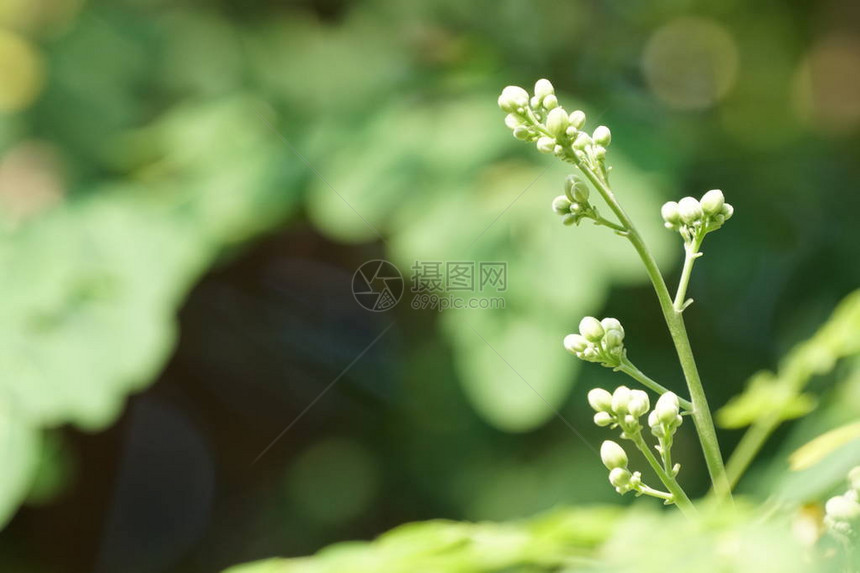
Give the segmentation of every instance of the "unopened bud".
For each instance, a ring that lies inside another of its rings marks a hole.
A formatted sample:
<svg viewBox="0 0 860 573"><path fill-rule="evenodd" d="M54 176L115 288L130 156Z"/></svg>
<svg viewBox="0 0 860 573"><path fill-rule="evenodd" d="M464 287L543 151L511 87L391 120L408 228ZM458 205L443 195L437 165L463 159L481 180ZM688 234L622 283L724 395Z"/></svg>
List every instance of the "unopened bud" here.
<svg viewBox="0 0 860 573"><path fill-rule="evenodd" d="M535 96L541 99L549 95L554 94L554 88L550 81L546 79L540 79L535 83L534 90Z"/></svg>
<svg viewBox="0 0 860 573"><path fill-rule="evenodd" d="M684 197L678 204L678 210L681 220L686 224L690 225L701 219L703 215L702 207L696 199L692 197Z"/></svg>
<svg viewBox="0 0 860 573"><path fill-rule="evenodd" d="M841 495L830 498L825 505L825 511L827 516L832 519L840 521L852 521L860 518L860 505L858 502L847 495Z"/></svg>
<svg viewBox="0 0 860 573"><path fill-rule="evenodd" d="M593 418L594 422L597 426L604 427L611 425L614 421L613 417L610 413L606 412L597 412Z"/></svg>
<svg viewBox="0 0 860 573"><path fill-rule="evenodd" d="M655 407L654 412L658 421L663 424L668 425L675 425L680 412L680 405L678 397L674 392L668 391L661 395L657 401Z"/></svg>
<svg viewBox="0 0 860 573"><path fill-rule="evenodd" d="M603 338L603 342L605 346L608 350L615 351L619 351L623 346L623 334L615 330L607 331Z"/></svg>
<svg viewBox="0 0 860 573"><path fill-rule="evenodd" d="M568 175L564 185L565 193L572 202L585 203L588 201L589 195L589 189L586 183L578 177L574 175Z"/></svg>
<svg viewBox="0 0 860 573"><path fill-rule="evenodd" d="M543 107L548 110L552 110L558 107L558 101L556 96L551 94L542 99L542 103Z"/></svg>
<svg viewBox="0 0 860 573"><path fill-rule="evenodd" d="M599 321L593 317L584 317L579 324L579 330L581 335L591 342L597 342L601 340L605 332Z"/></svg>
<svg viewBox="0 0 860 573"><path fill-rule="evenodd" d="M556 142L553 138L549 137L540 137L537 141L536 145L538 150L543 153L553 153Z"/></svg>
<svg viewBox="0 0 860 573"><path fill-rule="evenodd" d="M570 334L564 337L563 344L565 349L574 354L582 352L590 345L585 338L578 334Z"/></svg>
<svg viewBox="0 0 860 573"><path fill-rule="evenodd" d="M555 137L558 138L564 134L569 124L568 116L564 109L560 107L556 107L551 110L547 116L546 123L547 130Z"/></svg>
<svg viewBox="0 0 860 573"><path fill-rule="evenodd" d="M631 490L632 484L632 474L625 468L618 467L610 471L609 476L609 480L619 493L625 493Z"/></svg>
<svg viewBox="0 0 860 573"><path fill-rule="evenodd" d="M601 458L604 465L610 470L617 468L626 468L628 463L628 458L623 448L615 442L610 440L603 441L600 452Z"/></svg>
<svg viewBox="0 0 860 573"><path fill-rule="evenodd" d="M573 144L573 148L581 151L583 150L592 143L591 139L585 132L580 132L577 136Z"/></svg>
<svg viewBox="0 0 860 573"><path fill-rule="evenodd" d="M529 95L523 88L516 86L506 86L503 90L498 99L498 105L502 110L510 113L515 112L520 108L527 106L529 102Z"/></svg>
<svg viewBox="0 0 860 573"><path fill-rule="evenodd" d="M569 120L570 124L578 130L585 124L586 120L586 116L584 112L580 110L576 110L571 112L569 116Z"/></svg>
<svg viewBox="0 0 860 573"><path fill-rule="evenodd" d="M614 413L619 414L625 414L628 412L628 408L631 398L631 390L625 386L620 386L613 392L611 405Z"/></svg>
<svg viewBox="0 0 860 573"><path fill-rule="evenodd" d="M725 201L723 193L719 190L710 190L704 194L700 201L701 207L705 214L712 216L720 214Z"/></svg>
<svg viewBox="0 0 860 573"><path fill-rule="evenodd" d="M608 127L601 125L596 128L593 133L592 137L595 143L601 146L605 147L609 145L611 141L611 133Z"/></svg>
<svg viewBox="0 0 860 573"><path fill-rule="evenodd" d="M630 400L628 406L629 413L637 419L650 410L650 401L647 393L641 390L632 390Z"/></svg>
<svg viewBox="0 0 860 573"><path fill-rule="evenodd" d="M566 214L570 212L571 201L564 195L555 197L552 203L552 210L561 215Z"/></svg>
<svg viewBox="0 0 860 573"><path fill-rule="evenodd" d="M594 388L588 392L587 398L590 406L597 412L606 411L610 410L612 406L612 394L606 390L601 388Z"/></svg>
<svg viewBox="0 0 860 573"><path fill-rule="evenodd" d="M675 225L680 222L680 214L678 208L679 206L677 202L673 201L669 201L664 204L661 209L661 215L665 222Z"/></svg>
<svg viewBox="0 0 860 573"><path fill-rule="evenodd" d="M619 332L623 338L624 330L621 324L616 318L607 317L601 320L601 324L606 331L610 331L611 330Z"/></svg>
<svg viewBox="0 0 860 573"><path fill-rule="evenodd" d="M533 135L532 130L528 127L524 125L520 125L514 128L513 133L514 137L521 140L526 140L530 139Z"/></svg>

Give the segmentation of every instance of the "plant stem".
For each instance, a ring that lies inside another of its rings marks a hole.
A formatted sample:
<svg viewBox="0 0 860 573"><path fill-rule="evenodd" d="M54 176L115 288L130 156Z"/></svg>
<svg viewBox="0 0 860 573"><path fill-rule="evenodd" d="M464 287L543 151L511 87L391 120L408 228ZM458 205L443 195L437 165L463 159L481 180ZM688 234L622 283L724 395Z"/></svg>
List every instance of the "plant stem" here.
<svg viewBox="0 0 860 573"><path fill-rule="evenodd" d="M626 374L644 386L661 395L669 391L667 388L652 379L643 373L625 357L623 357L620 365L617 370ZM680 397L678 397L679 403L685 410L693 411L693 404L689 401Z"/></svg>
<svg viewBox="0 0 860 573"><path fill-rule="evenodd" d="M628 232L627 237L642 260L655 291L684 373L693 407L692 414L712 483L714 493L721 498L731 499L731 492L719 446L713 421L692 351L682 314L675 309L667 287L654 258L630 219L617 200L606 182L574 156L572 161L592 183Z"/></svg>
<svg viewBox="0 0 860 573"><path fill-rule="evenodd" d="M692 242L685 245L685 259L680 280L673 305L674 309L679 313L683 311L686 305L686 293L690 279L694 261L702 255L699 251L704 236L694 238Z"/></svg>
<svg viewBox="0 0 860 573"><path fill-rule="evenodd" d="M753 423L745 433L728 460L727 469L727 478L731 489L735 487L743 474L767 440L780 423L779 415L772 415L760 419Z"/></svg>
<svg viewBox="0 0 860 573"><path fill-rule="evenodd" d="M630 435L629 433L630 438L642 453L654 471L672 495L674 502L678 507L686 515L690 516L695 514L695 509L689 498L673 476L666 472L649 448L641 434L641 430Z"/></svg>
<svg viewBox="0 0 860 573"><path fill-rule="evenodd" d="M671 493L663 492L650 487L643 484L639 485L639 491L644 494L653 497L669 501L674 501L674 497Z"/></svg>

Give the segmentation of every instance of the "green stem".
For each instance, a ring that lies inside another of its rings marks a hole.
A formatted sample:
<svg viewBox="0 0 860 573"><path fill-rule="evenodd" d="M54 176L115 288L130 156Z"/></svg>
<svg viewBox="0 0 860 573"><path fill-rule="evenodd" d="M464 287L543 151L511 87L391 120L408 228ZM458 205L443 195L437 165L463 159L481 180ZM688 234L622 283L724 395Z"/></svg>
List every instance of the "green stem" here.
<svg viewBox="0 0 860 573"><path fill-rule="evenodd" d="M670 493L660 491L645 485L641 484L638 489L640 493L653 497L665 500L672 502L674 499L673 495Z"/></svg>
<svg viewBox="0 0 860 573"><path fill-rule="evenodd" d="M652 379L643 373L625 357L623 357L620 365L617 370L626 374L644 386L661 395L669 391L667 388ZM693 411L693 404L689 401L679 397L679 404L686 410Z"/></svg>
<svg viewBox="0 0 860 573"><path fill-rule="evenodd" d="M734 488L759 451L773 432L778 426L780 422L779 415L761 418L750 426L732 453L727 465L727 477L730 487Z"/></svg>
<svg viewBox="0 0 860 573"><path fill-rule="evenodd" d="M571 157L574 163L591 182L627 230L627 237L642 260L655 291L684 373L693 407L692 414L715 493L720 498L731 498L731 490L720 451L715 428L681 313L676 310L667 287L654 258L630 219L618 202L608 185L576 157Z"/></svg>
<svg viewBox="0 0 860 573"><path fill-rule="evenodd" d="M676 312L683 312L686 305L686 294L691 275L694 262L701 256L699 249L701 245L703 237L696 237L691 243L685 244L685 259L680 280L674 301L673 306Z"/></svg>
<svg viewBox="0 0 860 573"><path fill-rule="evenodd" d="M686 515L690 516L695 514L695 509L689 498L673 476L666 472L649 448L641 434L641 430L632 434L628 434L629 438L637 447L644 456L661 481L673 496L673 500L680 510Z"/></svg>

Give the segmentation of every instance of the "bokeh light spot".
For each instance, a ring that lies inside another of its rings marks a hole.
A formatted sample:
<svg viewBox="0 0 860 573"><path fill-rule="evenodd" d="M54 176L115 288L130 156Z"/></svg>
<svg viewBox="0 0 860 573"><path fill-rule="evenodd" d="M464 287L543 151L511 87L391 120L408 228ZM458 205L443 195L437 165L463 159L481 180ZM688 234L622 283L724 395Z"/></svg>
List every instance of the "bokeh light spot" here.
<svg viewBox="0 0 860 573"><path fill-rule="evenodd" d="M376 464L368 452L358 443L343 439L333 439L315 444L301 454L290 472L288 479L288 490L291 502L316 521L323 523L342 523L358 516L370 506L378 490L379 478Z"/></svg>
<svg viewBox="0 0 860 573"><path fill-rule="evenodd" d="M673 20L653 33L646 46L643 57L643 69L648 85L656 97L669 107L688 110L705 109L711 107L725 96L735 84L738 68L739 56L735 41L725 28L718 23L705 19L685 17Z"/></svg>
<svg viewBox="0 0 860 573"><path fill-rule="evenodd" d="M43 65L40 57L28 41L14 33L0 29L0 112L15 112L27 108L35 99L41 90L43 83Z"/></svg>
<svg viewBox="0 0 860 573"><path fill-rule="evenodd" d="M854 130L860 123L860 39L843 35L832 35L825 38L816 45L800 65L795 78L794 93L794 104L798 116L816 130L829 133L842 133Z"/></svg>

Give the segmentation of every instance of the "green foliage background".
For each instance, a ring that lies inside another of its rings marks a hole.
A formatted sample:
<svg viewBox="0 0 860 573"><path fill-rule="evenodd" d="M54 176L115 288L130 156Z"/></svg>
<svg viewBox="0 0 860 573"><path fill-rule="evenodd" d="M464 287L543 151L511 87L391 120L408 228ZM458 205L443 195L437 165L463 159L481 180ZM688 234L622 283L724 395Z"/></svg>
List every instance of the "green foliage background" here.
<svg viewBox="0 0 860 573"><path fill-rule="evenodd" d="M131 398L158 380L176 350L180 332L177 314L206 275L250 258L266 240L287 234L286 245L302 250L295 232L311 234L323 243L321 261L338 257L346 274L367 258L387 257L406 270L417 260L503 260L509 264L505 310L417 313L402 305L394 314L403 343L389 354L380 377L393 380L392 404L379 427L356 415L322 433L290 437L288 455L274 458L255 488L261 508L224 556L210 557L203 548L226 538L214 525L175 570L208 570L273 554L305 555L333 541L373 537L399 522L436 517L477 520L523 518L562 504L617 502L596 456L587 448L605 435L590 426L584 391L619 383L609 372L584 367L561 350L560 341L584 314L618 315L628 329L630 353L643 370L677 390L683 385L645 276L627 244L594 228L563 229L547 207L568 171L512 140L494 103L500 87L551 77L567 107L582 106L591 120L613 127L613 182L671 279L682 250L656 216L662 201L720 186L737 211L729 226L709 240L691 288L690 332L712 403L723 406L756 370L780 370L778 359L822 324L839 301L860 284L857 181L860 90L855 81L860 49L844 3L741 2L452 2L168 2L156 0L6 0L0 8L0 523L8 523L25 500L37 505L75 493L76 435L114 428ZM786 479L788 453L819 433L856 418L860 402L854 366L846 359L812 379L802 411L820 404L810 416L778 435L742 489L754 496L815 483L792 496L793 503L817 502L842 481L841 469L857 461L856 442L841 449L809 479ZM38 542L14 521L0 543L0 557L21 570L68 570L36 557ZM538 521L538 546L577 547L563 512ZM690 490L702 494L707 487L692 433L677 444ZM754 391L723 412L728 427L754 420L763 400ZM429 524L426 536L484 538L483 526ZM563 567L513 558L510 564L449 566L451 571L500 570L504 567ZM333 458L344 475L366 475L366 479L320 479ZM263 530L288 531L287 538L255 550ZM490 546L524 529L488 526ZM359 368L348 377L358 385L380 374ZM334 350L338 371L359 353ZM554 417L556 410L576 427L584 442ZM421 525L391 538L412 543ZM728 431L720 437L729 452L739 433ZM321 336L336 347L339 325ZM646 513L633 528L658 518Z"/></svg>

